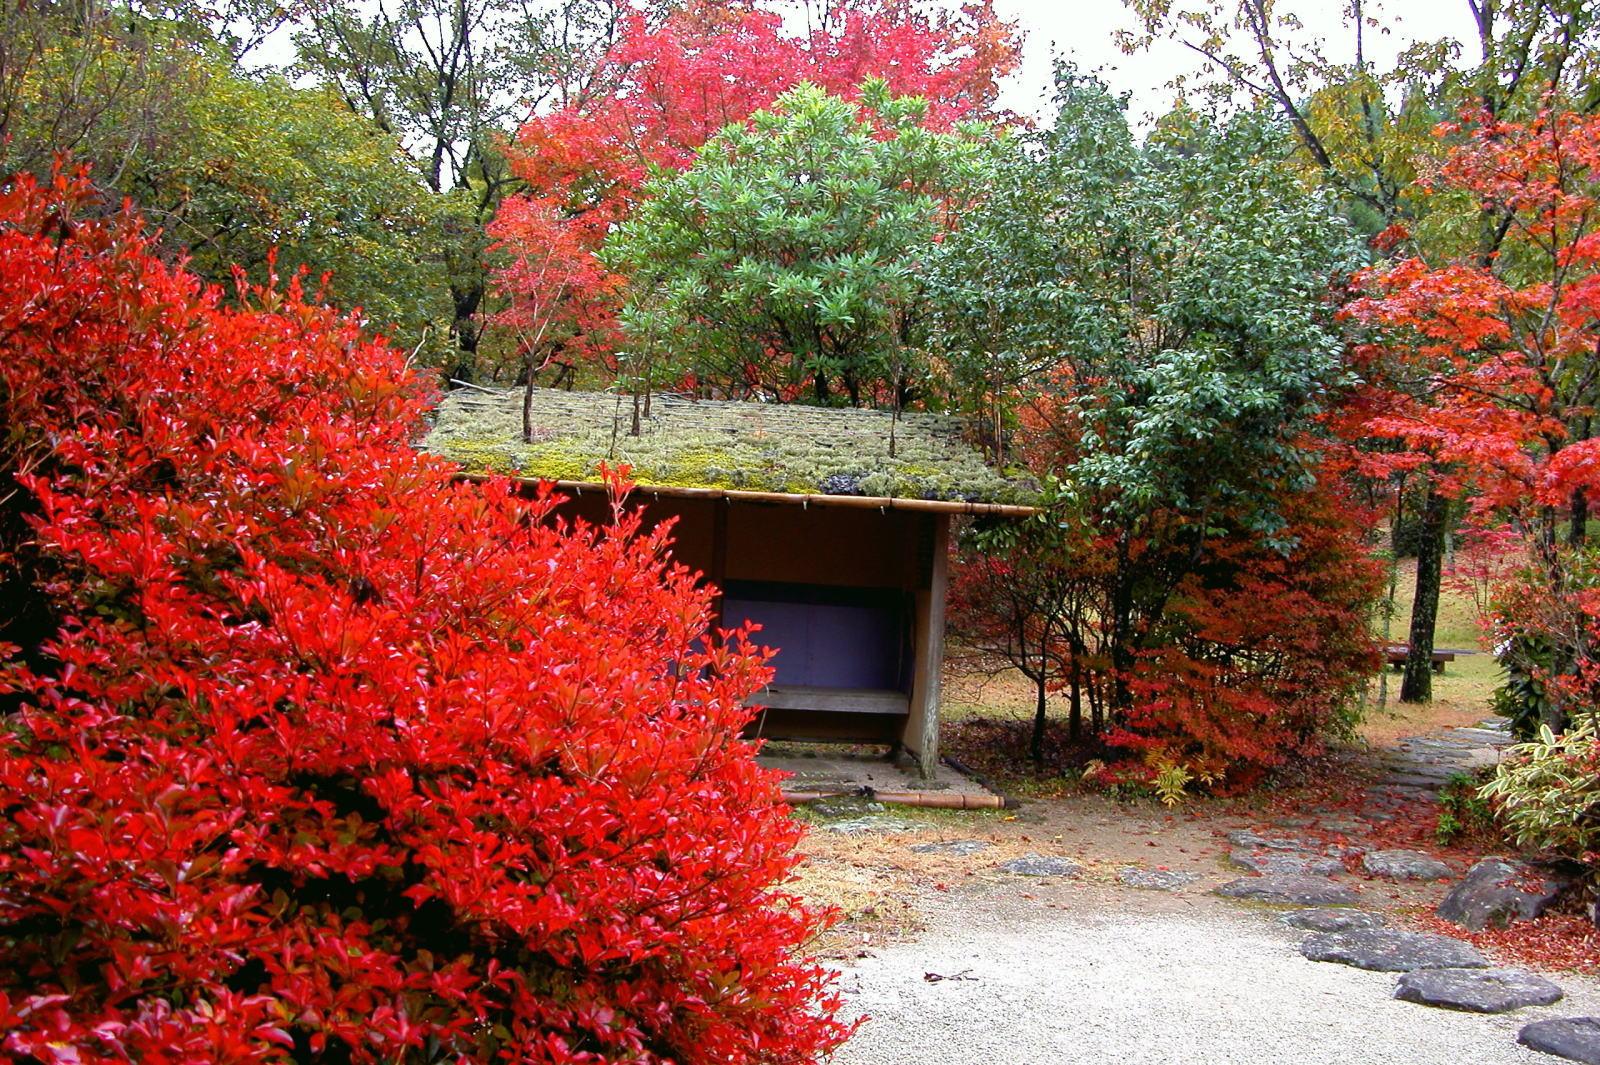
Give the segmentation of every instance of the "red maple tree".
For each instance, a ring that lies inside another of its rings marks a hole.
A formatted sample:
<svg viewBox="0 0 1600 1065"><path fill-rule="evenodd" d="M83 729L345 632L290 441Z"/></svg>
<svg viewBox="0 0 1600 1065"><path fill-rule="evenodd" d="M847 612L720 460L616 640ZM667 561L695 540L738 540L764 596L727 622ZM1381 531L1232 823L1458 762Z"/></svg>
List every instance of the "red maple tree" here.
<svg viewBox="0 0 1600 1065"><path fill-rule="evenodd" d="M1593 439L1593 409L1600 385L1600 219L1596 211L1600 182L1600 117L1552 111L1527 124L1488 121L1443 127L1441 134L1468 133L1433 183L1437 195L1465 194L1487 220L1507 230L1494 255L1432 262L1416 257L1369 271L1361 280L1367 292L1349 305L1350 314L1385 330L1381 341L1366 348L1367 366L1379 355L1392 361L1387 377L1413 377L1416 387L1388 389L1367 398L1364 432L1406 445L1382 461L1403 466L1428 459L1457 472L1457 489L1470 488L1478 509L1510 518L1531 537L1553 543L1555 508L1587 505L1573 494L1600 487L1600 444Z"/></svg>
<svg viewBox="0 0 1600 1065"><path fill-rule="evenodd" d="M412 449L428 396L399 354L298 289L242 291L238 310L154 256L135 218L88 218L81 184L38 188L24 177L0 193L0 401L6 427L4 506L29 523L28 543L0 542L0 562L26 573L55 618L54 631L31 647L5 647L0 696L0 1047L11 1060L50 1062L444 1061L810 1062L843 1039L823 971L793 954L819 920L782 890L798 831L739 731L749 715L742 702L769 674L742 634L708 635L708 596L621 503L607 527L559 529L546 522L551 497L523 498L509 483L456 484L453 467Z"/></svg>
<svg viewBox="0 0 1600 1065"><path fill-rule="evenodd" d="M1405 260L1374 269L1363 278L1364 295L1350 304L1350 314L1380 331L1358 354L1370 384L1346 418L1357 434L1390 442L1374 453L1373 466L1398 470L1427 467L1436 482L1470 501L1482 529L1507 523L1521 535L1531 567L1503 599L1497 639L1511 652L1510 667L1585 702L1600 688L1592 657L1597 637L1582 556L1573 550L1586 540L1590 500L1600 488L1600 450L1595 413L1600 394L1600 137L1600 117L1553 109L1526 123L1502 122L1481 114L1441 128L1441 134L1461 138L1432 184L1435 194L1459 199L1479 224L1494 229L1493 254ZM1546 705L1547 724L1561 725L1559 698ZM1558 526L1567 519L1567 550L1558 543Z"/></svg>

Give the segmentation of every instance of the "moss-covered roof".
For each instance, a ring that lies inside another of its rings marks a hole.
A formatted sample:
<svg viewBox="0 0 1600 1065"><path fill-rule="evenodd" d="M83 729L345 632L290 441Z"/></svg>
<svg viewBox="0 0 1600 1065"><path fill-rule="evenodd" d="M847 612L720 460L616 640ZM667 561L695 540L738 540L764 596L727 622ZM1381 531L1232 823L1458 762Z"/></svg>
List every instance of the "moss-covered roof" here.
<svg viewBox="0 0 1600 1065"><path fill-rule="evenodd" d="M612 394L538 389L532 400L533 443L522 442L521 392L454 391L443 400L424 448L458 461L469 470L571 482L597 482L600 462L631 465L634 481L643 486L820 495L885 497L987 504L1030 504L1036 487L1025 478L1007 476L985 464L979 452L963 440L958 419L921 413L903 413L895 430L894 456L889 455L892 416L889 412L726 401L693 401L658 395L638 437L630 435L631 399Z"/></svg>

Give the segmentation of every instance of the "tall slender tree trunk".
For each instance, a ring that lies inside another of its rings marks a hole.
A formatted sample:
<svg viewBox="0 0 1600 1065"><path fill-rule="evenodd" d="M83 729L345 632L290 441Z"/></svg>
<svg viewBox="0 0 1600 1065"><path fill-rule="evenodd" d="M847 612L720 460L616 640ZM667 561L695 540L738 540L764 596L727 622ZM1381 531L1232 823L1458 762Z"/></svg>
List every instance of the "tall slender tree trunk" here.
<svg viewBox="0 0 1600 1065"><path fill-rule="evenodd" d="M478 372L477 359L480 336L480 324L476 316L485 294L486 285L478 281L451 285L454 314L451 331L456 340L457 347L455 364L451 372L451 378L471 383L475 381Z"/></svg>
<svg viewBox="0 0 1600 1065"><path fill-rule="evenodd" d="M535 387L531 351L523 383L522 413L522 438L524 443L533 443L533 438L532 410Z"/></svg>
<svg viewBox="0 0 1600 1065"><path fill-rule="evenodd" d="M1431 701L1432 661L1442 573L1442 560L1448 513L1448 500L1431 484L1426 493L1418 539L1416 586L1409 635L1409 648L1399 698L1401 702L1422 703Z"/></svg>
<svg viewBox="0 0 1600 1065"><path fill-rule="evenodd" d="M1080 669L1075 653L1070 685L1069 738L1075 743L1081 739L1082 727L1082 698Z"/></svg>
<svg viewBox="0 0 1600 1065"><path fill-rule="evenodd" d="M1581 487L1574 490L1571 499L1570 523L1567 538L1568 545L1575 548L1580 547L1586 542L1587 523L1589 507L1586 491Z"/></svg>
<svg viewBox="0 0 1600 1065"><path fill-rule="evenodd" d="M1047 689L1046 672L1042 667L1038 674L1032 677L1035 687L1036 701L1035 712L1030 743L1030 755L1034 763L1039 764L1043 762L1043 746L1047 708Z"/></svg>
<svg viewBox="0 0 1600 1065"><path fill-rule="evenodd" d="M1125 711L1131 701L1129 679L1133 662L1132 635L1133 591L1129 557L1128 536L1119 537L1116 584L1112 594L1112 644L1110 656L1113 670L1112 685L1111 714L1118 715Z"/></svg>

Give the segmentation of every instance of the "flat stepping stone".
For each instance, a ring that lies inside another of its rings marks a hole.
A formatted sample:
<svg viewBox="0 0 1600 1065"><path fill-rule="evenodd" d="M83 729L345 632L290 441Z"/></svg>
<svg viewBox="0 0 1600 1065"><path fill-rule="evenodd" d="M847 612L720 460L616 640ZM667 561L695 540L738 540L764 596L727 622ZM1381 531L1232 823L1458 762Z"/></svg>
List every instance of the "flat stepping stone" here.
<svg viewBox="0 0 1600 1065"><path fill-rule="evenodd" d="M1362 863L1364 870L1371 875L1399 880L1436 880L1449 877L1452 871L1446 863L1419 851L1399 849L1369 851L1363 856Z"/></svg>
<svg viewBox="0 0 1600 1065"><path fill-rule="evenodd" d="M1327 933L1380 928L1387 924L1384 915L1365 910L1332 908L1313 908L1293 911L1283 914L1278 920L1289 927L1309 931Z"/></svg>
<svg viewBox="0 0 1600 1065"><path fill-rule="evenodd" d="M1359 897L1351 888L1324 878L1282 874L1269 874L1261 876L1240 878L1215 888L1215 893L1224 897L1279 905L1310 906L1333 906L1354 904Z"/></svg>
<svg viewBox="0 0 1600 1065"><path fill-rule="evenodd" d="M1441 935L1380 929L1365 929L1342 932L1312 934L1301 945L1301 953L1310 960L1337 963L1373 971L1406 972L1422 969L1488 969L1488 962L1468 943Z"/></svg>
<svg viewBox="0 0 1600 1065"><path fill-rule="evenodd" d="M1600 1017L1577 1017L1537 1021L1522 1028L1517 1042L1532 1049L1589 1065L1600 1065Z"/></svg>
<svg viewBox="0 0 1600 1065"><path fill-rule="evenodd" d="M1515 969L1436 969L1408 972L1401 976L1394 994L1396 999L1442 1008L1489 1014L1503 1013L1529 1006L1548 1006L1564 998L1564 993L1556 984L1538 975Z"/></svg>
<svg viewBox="0 0 1600 1065"><path fill-rule="evenodd" d="M1408 772L1387 774L1383 780L1388 784L1430 790L1437 790L1449 777L1438 777Z"/></svg>
<svg viewBox="0 0 1600 1065"><path fill-rule="evenodd" d="M1147 870L1134 867L1124 867L1118 871L1119 880L1125 885L1136 889L1169 891L1178 890L1201 879L1198 873L1169 870Z"/></svg>
<svg viewBox="0 0 1600 1065"><path fill-rule="evenodd" d="M1424 765L1391 766L1385 771L1383 779L1388 782L1414 785L1421 788L1437 790L1443 788L1460 773L1460 769L1454 766L1444 769L1436 770Z"/></svg>
<svg viewBox="0 0 1600 1065"><path fill-rule="evenodd" d="M1438 916L1473 931L1480 931L1490 926L1502 928L1517 920L1530 920L1539 916L1562 895L1567 885L1524 864L1497 857L1487 857L1474 864L1441 902L1436 911Z"/></svg>
<svg viewBox="0 0 1600 1065"><path fill-rule="evenodd" d="M885 815L868 815L862 817L823 822L821 827L828 831L844 834L894 833L906 832L918 827L909 822Z"/></svg>
<svg viewBox="0 0 1600 1065"><path fill-rule="evenodd" d="M913 853L934 854L945 854L959 856L969 856L989 848L993 845L987 841L971 839L932 842L913 845L910 849Z"/></svg>
<svg viewBox="0 0 1600 1065"><path fill-rule="evenodd" d="M1452 731L1451 736L1458 737L1496 746L1505 744L1510 736L1509 728L1474 727L1476 728L1460 728Z"/></svg>
<svg viewBox="0 0 1600 1065"><path fill-rule="evenodd" d="M1320 849L1321 845L1318 841L1291 837L1273 836L1265 836L1252 830L1236 830L1228 833L1227 839L1234 848L1253 850L1263 849L1294 852L1314 852Z"/></svg>
<svg viewBox="0 0 1600 1065"><path fill-rule="evenodd" d="M1458 763L1461 756L1465 754L1466 748L1459 752L1453 752L1448 755L1433 755L1420 752L1411 752L1383 760L1385 766L1399 771L1443 779L1447 779L1461 771Z"/></svg>
<svg viewBox="0 0 1600 1065"><path fill-rule="evenodd" d="M865 815L885 812L887 808L884 804L856 796L842 795L823 798L807 804L805 808L810 815L820 820L835 819L857 819Z"/></svg>
<svg viewBox="0 0 1600 1065"><path fill-rule="evenodd" d="M1281 874L1307 876L1331 876L1346 872L1342 862L1334 858L1281 852L1266 853L1235 850L1230 855L1230 862L1261 874Z"/></svg>
<svg viewBox="0 0 1600 1065"><path fill-rule="evenodd" d="M1397 804L1437 803L1437 789L1426 785L1394 783L1382 783L1367 789L1371 799L1378 802Z"/></svg>
<svg viewBox="0 0 1600 1065"><path fill-rule="evenodd" d="M1075 876L1082 872L1081 866L1065 858L1031 854L1006 861L999 866L1001 871L1018 875L1037 877L1066 877Z"/></svg>

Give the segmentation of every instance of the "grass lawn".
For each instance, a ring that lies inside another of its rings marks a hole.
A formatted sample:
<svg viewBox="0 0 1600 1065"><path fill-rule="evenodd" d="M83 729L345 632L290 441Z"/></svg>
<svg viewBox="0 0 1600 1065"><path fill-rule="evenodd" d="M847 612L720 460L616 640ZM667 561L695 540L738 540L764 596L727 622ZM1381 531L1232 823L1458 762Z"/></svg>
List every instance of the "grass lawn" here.
<svg viewBox="0 0 1600 1065"><path fill-rule="evenodd" d="M1377 707L1379 690L1376 682L1371 690L1368 715L1360 733L1369 743L1379 744L1436 727L1474 723L1490 715L1490 698L1501 680L1501 668L1483 646L1475 605L1470 597L1446 585L1441 594L1435 637L1435 647L1479 652L1461 656L1446 665L1445 673L1433 677L1433 703L1421 705L1406 705L1397 703L1400 675L1392 671L1387 677L1386 707L1380 711ZM1415 586L1415 559L1402 559L1397 573L1395 613L1390 630L1390 643L1406 642Z"/></svg>

